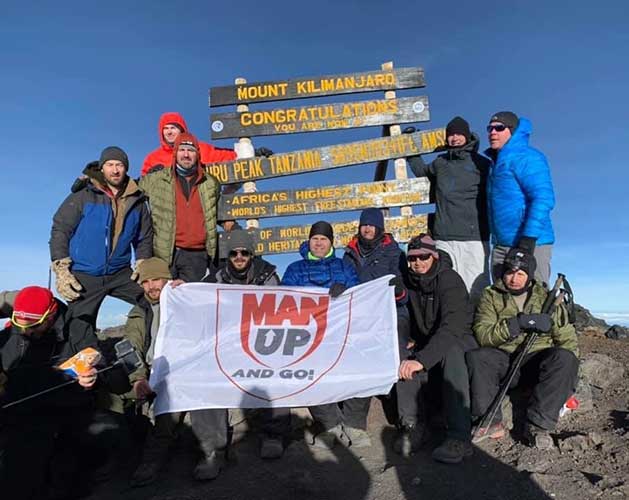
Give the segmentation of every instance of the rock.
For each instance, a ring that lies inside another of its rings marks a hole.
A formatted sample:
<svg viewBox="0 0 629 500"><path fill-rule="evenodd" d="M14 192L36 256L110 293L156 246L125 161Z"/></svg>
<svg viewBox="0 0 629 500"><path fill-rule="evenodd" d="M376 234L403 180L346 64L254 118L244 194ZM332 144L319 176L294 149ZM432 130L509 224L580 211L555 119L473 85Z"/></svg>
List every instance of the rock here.
<svg viewBox="0 0 629 500"><path fill-rule="evenodd" d="M559 448L562 453L571 452L582 452L592 448L596 448L603 443L603 440L599 433L593 431L587 434L580 434L574 435L559 441Z"/></svg>
<svg viewBox="0 0 629 500"><path fill-rule="evenodd" d="M593 403L593 398L592 389L588 382L581 377L579 378L574 396L579 402L579 407L574 411L579 412L585 412L590 411L594 408Z"/></svg>
<svg viewBox="0 0 629 500"><path fill-rule="evenodd" d="M597 432L596 431L592 431L587 434L588 439L592 444L595 448L596 447L600 445L603 444L603 439L601 435Z"/></svg>
<svg viewBox="0 0 629 500"><path fill-rule="evenodd" d="M579 331L588 328L597 328L606 329L610 326L603 320L595 317L590 313L588 309L578 304L575 304L575 314L576 318L575 323L575 328Z"/></svg>
<svg viewBox="0 0 629 500"><path fill-rule="evenodd" d="M614 325L605 332L605 337L616 340L625 339L629 338L629 328L623 327L619 325Z"/></svg>
<svg viewBox="0 0 629 500"><path fill-rule="evenodd" d="M624 368L621 363L614 360L610 357L599 353L588 353L582 361L580 368L580 376L588 383L596 388L603 389L615 384L621 380L624 374Z"/></svg>

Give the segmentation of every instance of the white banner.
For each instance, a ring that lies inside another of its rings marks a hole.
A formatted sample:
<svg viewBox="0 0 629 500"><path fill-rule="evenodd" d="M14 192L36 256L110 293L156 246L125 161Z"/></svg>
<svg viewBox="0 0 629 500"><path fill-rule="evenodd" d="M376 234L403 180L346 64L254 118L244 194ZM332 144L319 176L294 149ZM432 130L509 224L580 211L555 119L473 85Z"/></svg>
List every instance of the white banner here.
<svg viewBox="0 0 629 500"><path fill-rule="evenodd" d="M267 287L193 283L163 288L160 304L160 324L150 382L157 394L155 414L207 408L302 407L388 393L397 379L399 361L396 310L393 287L388 286L389 276L349 289L335 300L330 297L327 289L295 287Z"/></svg>

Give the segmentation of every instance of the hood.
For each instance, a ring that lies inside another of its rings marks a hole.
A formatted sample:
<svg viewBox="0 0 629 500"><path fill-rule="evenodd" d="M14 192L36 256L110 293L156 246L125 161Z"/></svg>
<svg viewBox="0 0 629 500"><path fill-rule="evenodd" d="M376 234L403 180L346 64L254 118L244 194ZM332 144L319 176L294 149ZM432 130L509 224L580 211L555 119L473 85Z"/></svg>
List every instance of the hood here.
<svg viewBox="0 0 629 500"><path fill-rule="evenodd" d="M187 133L188 129L187 125L182 115L176 112L167 112L162 114L159 120L158 127L158 137L161 145L163 149L169 152L172 151L172 148L164 139L162 132L164 126L169 123L174 123L179 125L184 129L183 131Z"/></svg>
<svg viewBox="0 0 629 500"><path fill-rule="evenodd" d="M498 153L504 155L517 150L528 147L530 137L532 130L532 123L526 118L520 116L518 126L509 140ZM497 158L495 153L491 148L485 149L485 154L491 158Z"/></svg>

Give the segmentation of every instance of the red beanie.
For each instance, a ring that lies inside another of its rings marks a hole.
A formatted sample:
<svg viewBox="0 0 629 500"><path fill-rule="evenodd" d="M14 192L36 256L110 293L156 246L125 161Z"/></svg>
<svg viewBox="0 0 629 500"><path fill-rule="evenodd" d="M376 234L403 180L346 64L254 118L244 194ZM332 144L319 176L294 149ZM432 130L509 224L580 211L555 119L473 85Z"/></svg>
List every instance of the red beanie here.
<svg viewBox="0 0 629 500"><path fill-rule="evenodd" d="M13 311L13 321L18 326L27 327L39 321L46 315L52 313L56 310L57 306L56 300L49 289L37 286L30 286L22 289L17 295L14 302Z"/></svg>
<svg viewBox="0 0 629 500"><path fill-rule="evenodd" d="M179 145L185 145L194 147L200 155L200 150L197 138L193 135L187 132L182 132L176 139L173 148L173 158L172 162L173 166L177 165L177 153Z"/></svg>

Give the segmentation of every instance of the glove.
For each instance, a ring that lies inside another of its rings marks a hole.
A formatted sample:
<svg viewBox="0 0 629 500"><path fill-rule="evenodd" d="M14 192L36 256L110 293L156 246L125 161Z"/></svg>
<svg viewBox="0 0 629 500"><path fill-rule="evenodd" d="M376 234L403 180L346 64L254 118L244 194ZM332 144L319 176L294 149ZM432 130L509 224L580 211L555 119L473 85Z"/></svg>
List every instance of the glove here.
<svg viewBox="0 0 629 500"><path fill-rule="evenodd" d="M265 147L255 148L255 156L263 156L268 158L274 154L274 152L268 148Z"/></svg>
<svg viewBox="0 0 629 500"><path fill-rule="evenodd" d="M410 127L405 127L402 131L403 134L411 134L416 132L418 130L413 126L408 126Z"/></svg>
<svg viewBox="0 0 629 500"><path fill-rule="evenodd" d="M52 269L56 276L56 288L59 295L67 301L74 301L80 297L80 291L83 291L83 287L80 283L70 271L70 268L72 264L70 257L56 260L52 262Z"/></svg>
<svg viewBox="0 0 629 500"><path fill-rule="evenodd" d="M541 313L537 314L518 314L518 322L521 329L528 331L534 331L542 334L550 332L552 328L552 321L549 314Z"/></svg>
<svg viewBox="0 0 629 500"><path fill-rule="evenodd" d="M519 241L517 246L521 249L528 253L533 256L537 238L534 238L526 236L522 236Z"/></svg>
<svg viewBox="0 0 629 500"><path fill-rule="evenodd" d="M144 261L146 259L137 259L135 262L135 267L133 272L131 275L130 279L133 281L138 282L139 276L139 270L141 265Z"/></svg>
<svg viewBox="0 0 629 500"><path fill-rule="evenodd" d="M390 280L388 284L390 286L396 287L395 288L394 292L396 298L401 297L405 294L406 290L406 288L404 285L402 278L400 276L396 276Z"/></svg>
<svg viewBox="0 0 629 500"><path fill-rule="evenodd" d="M335 298L341 295L347 288L344 284L340 283L332 283L332 284L329 289L329 295L333 298Z"/></svg>

